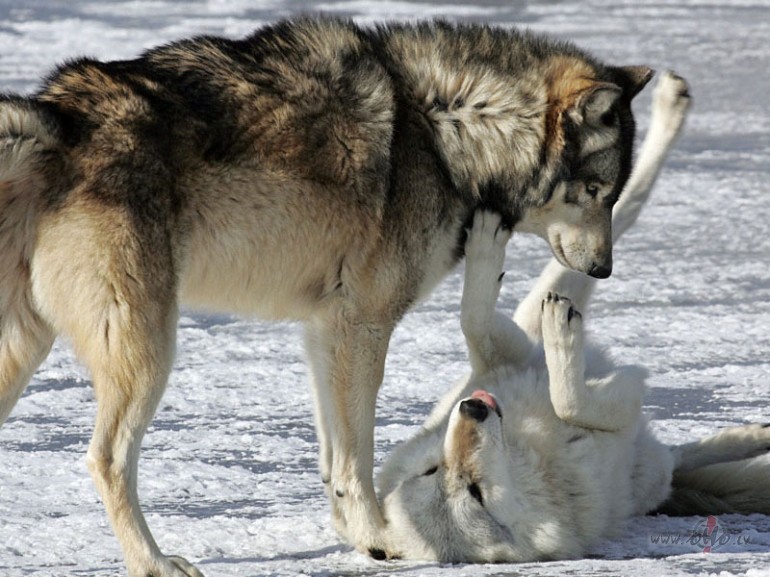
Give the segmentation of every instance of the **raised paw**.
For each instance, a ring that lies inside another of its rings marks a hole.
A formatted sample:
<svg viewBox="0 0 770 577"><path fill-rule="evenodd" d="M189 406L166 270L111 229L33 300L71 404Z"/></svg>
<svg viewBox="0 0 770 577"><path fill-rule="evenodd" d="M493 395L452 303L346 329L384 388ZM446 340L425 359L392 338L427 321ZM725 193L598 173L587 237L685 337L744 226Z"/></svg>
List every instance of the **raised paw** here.
<svg viewBox="0 0 770 577"><path fill-rule="evenodd" d="M561 296L550 291L542 302L542 323L543 337L546 347L555 347L572 349L582 337L582 315L574 306L569 298Z"/></svg>
<svg viewBox="0 0 770 577"><path fill-rule="evenodd" d="M467 239L465 247L465 254L469 262L486 261L500 272L505 256L505 247L511 236L512 230L503 226L502 217L497 213L480 209L475 212L472 227L467 233Z"/></svg>
<svg viewBox="0 0 770 577"><path fill-rule="evenodd" d="M661 77L656 86L653 95L654 109L672 116L672 122L675 124L681 123L691 103L691 98L688 85L685 79L671 71L666 71Z"/></svg>

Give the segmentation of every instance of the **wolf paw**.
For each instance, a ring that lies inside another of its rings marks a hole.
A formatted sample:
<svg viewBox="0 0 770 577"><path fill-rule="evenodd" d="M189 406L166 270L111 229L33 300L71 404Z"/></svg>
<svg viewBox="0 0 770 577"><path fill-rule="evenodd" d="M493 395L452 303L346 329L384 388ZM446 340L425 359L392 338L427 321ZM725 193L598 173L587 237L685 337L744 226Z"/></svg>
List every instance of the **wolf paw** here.
<svg viewBox="0 0 770 577"><path fill-rule="evenodd" d="M168 556L161 559L163 563L158 563L154 569L146 571L128 571L132 575L144 575L147 577L204 577L202 573L194 566L184 558L177 556Z"/></svg>
<svg viewBox="0 0 770 577"><path fill-rule="evenodd" d="M189 577L204 577L201 571L200 571L194 566L185 559L181 557L177 556L172 556L168 557L169 561L183 572L183 574Z"/></svg>
<svg viewBox="0 0 770 577"><path fill-rule="evenodd" d="M654 109L662 111L671 116L668 123L676 127L682 122L691 103L691 98L688 85L685 79L671 71L666 71L661 77L655 88L653 95L654 105Z"/></svg>
<svg viewBox="0 0 770 577"><path fill-rule="evenodd" d="M583 331L582 322L582 315L573 305L570 299L550 292L542 302L542 324L543 340L547 347L554 347L562 349L572 349L582 338Z"/></svg>
<svg viewBox="0 0 770 577"><path fill-rule="evenodd" d="M474 264L483 263L495 270L497 275L502 270L505 254L505 247L512 234L511 230L503 226L501 216L494 212L483 210L477 210L474 216L472 228L467 231L467 239L465 247L466 257L469 263Z"/></svg>
<svg viewBox="0 0 770 577"><path fill-rule="evenodd" d="M770 425L751 424L747 425L732 427L723 430L717 435L724 444L731 447L731 456L733 460L747 459L761 456L770 452Z"/></svg>

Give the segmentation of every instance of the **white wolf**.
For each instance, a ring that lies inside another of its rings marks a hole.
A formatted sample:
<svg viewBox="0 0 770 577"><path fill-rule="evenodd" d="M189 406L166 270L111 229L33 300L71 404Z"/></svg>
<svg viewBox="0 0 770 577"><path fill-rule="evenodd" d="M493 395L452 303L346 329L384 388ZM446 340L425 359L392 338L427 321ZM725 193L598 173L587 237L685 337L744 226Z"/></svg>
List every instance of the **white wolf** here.
<svg viewBox="0 0 770 577"><path fill-rule="evenodd" d="M770 460L764 455L770 446L770 428L757 425L730 428L699 442L670 448L654 438L641 411L646 372L642 367L616 365L605 352L584 342L582 314L594 281L551 262L512 320L495 311L506 244L510 236L495 213L478 212L466 244L467 259L461 318L473 372L442 400L418 435L392 453L378 480L392 543L402 556L453 562L512 562L579 557L601 537L611 535L625 518L664 507L677 513L770 512ZM616 238L636 220L666 153L681 128L690 101L685 81L669 73L663 76L655 91L652 124L634 173L613 212L613 231Z"/></svg>

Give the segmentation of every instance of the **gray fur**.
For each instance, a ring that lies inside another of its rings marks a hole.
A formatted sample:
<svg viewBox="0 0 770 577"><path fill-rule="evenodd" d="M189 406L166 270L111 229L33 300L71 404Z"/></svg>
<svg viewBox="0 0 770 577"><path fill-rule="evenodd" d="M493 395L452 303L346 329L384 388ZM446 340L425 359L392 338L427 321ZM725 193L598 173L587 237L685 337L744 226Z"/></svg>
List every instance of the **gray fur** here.
<svg viewBox="0 0 770 577"><path fill-rule="evenodd" d="M391 553L372 482L374 408L391 331L410 306L431 289L460 259L464 227L477 205L491 206L504 213L510 225L546 237L563 264L598 277L611 271L610 212L629 173L634 126L629 103L652 74L647 68L605 66L572 46L509 30L439 23L362 28L345 21L303 19L270 25L241 40L200 37L153 49L133 60L109 62L81 58L58 67L32 97L5 96L0 99L0 385L0 418L5 419L58 333L68 336L92 375L99 410L87 462L124 552L131 576L196 577L201 573L181 558L164 556L153 540L139 507L135 473L141 439L162 395L172 363L179 305L304 321L313 380L322 478L327 484L336 528L360 550L381 558ZM568 202L581 207L569 218L551 208Z"/></svg>

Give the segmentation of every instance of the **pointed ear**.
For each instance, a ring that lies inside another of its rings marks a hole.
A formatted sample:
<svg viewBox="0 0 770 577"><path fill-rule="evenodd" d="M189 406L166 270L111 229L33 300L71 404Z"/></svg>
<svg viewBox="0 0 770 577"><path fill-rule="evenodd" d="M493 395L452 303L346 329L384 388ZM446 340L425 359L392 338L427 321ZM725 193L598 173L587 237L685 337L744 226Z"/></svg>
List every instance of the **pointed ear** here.
<svg viewBox="0 0 770 577"><path fill-rule="evenodd" d="M602 124L604 115L609 112L612 107L622 94L622 89L617 85L612 83L596 82L582 92L569 113L573 120L579 124L582 123L593 126L597 126Z"/></svg>
<svg viewBox="0 0 770 577"><path fill-rule="evenodd" d="M623 88L624 93L629 100L633 99L647 84L651 80L654 75L654 70L646 66L630 66L614 68L620 84Z"/></svg>

